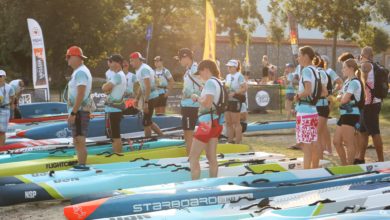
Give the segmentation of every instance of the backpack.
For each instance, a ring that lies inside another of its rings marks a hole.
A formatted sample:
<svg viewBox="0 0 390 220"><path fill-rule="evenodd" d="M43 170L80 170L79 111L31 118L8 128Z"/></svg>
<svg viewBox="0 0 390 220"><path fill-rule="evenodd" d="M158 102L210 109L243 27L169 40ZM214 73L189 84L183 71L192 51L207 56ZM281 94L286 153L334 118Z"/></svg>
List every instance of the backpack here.
<svg viewBox="0 0 390 220"><path fill-rule="evenodd" d="M370 102L373 102L374 97L381 99L383 99L387 97L388 92L389 88L388 81L389 74L389 70L387 69L383 66L378 63L371 62L372 66L373 66L374 76L374 88L371 88L367 86L371 91L371 94L373 94L372 101Z"/></svg>
<svg viewBox="0 0 390 220"><path fill-rule="evenodd" d="M328 80L327 86L328 96L332 94L333 92L333 86L332 79L330 75L330 73L328 73L328 72L324 70L327 76Z"/></svg>
<svg viewBox="0 0 390 220"><path fill-rule="evenodd" d="M217 104L216 104L213 102L214 107L216 108L216 112L218 116L218 120L220 118L222 114L226 111L228 103L228 93L225 87L219 80L215 78L210 78L216 81L220 87L221 91L219 99Z"/></svg>
<svg viewBox="0 0 390 220"><path fill-rule="evenodd" d="M317 75L314 69L309 67L308 67L312 72L314 76L315 80L314 90L310 98L309 97L310 101L309 102L310 104L315 106L317 103L317 102L321 97L322 87L320 75L318 79L317 76ZM302 78L302 83L304 86L303 76Z"/></svg>
<svg viewBox="0 0 390 220"><path fill-rule="evenodd" d="M356 80L360 83L361 87L361 94L360 99L358 102L353 94L352 93L351 99L355 101L355 105L360 109L358 110L362 110L364 108L365 104L365 99L364 86L361 80L357 78L353 78L355 79L351 79L353 80L351 81Z"/></svg>

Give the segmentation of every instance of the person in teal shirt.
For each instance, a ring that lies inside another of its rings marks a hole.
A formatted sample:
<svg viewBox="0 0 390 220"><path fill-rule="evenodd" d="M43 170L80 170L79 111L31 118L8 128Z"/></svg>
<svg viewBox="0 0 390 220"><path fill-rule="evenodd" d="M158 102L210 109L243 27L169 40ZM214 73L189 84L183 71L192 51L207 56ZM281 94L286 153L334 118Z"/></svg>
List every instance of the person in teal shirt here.
<svg viewBox="0 0 390 220"><path fill-rule="evenodd" d="M299 49L298 57L298 61L302 69L302 74L299 83L298 91L295 100L297 103L296 110L297 114L296 119L296 134L297 144L302 147L304 154L304 168L307 169L319 168L319 147L317 143L318 135L317 124L318 126L318 113L315 104L317 104L312 102L313 98L314 100L313 93L318 93L315 91L316 85L320 79L317 69L311 64L315 56L314 50L309 46L304 46Z"/></svg>
<svg viewBox="0 0 390 220"><path fill-rule="evenodd" d="M155 70L156 76L156 82L159 94L158 101L156 105L156 115L165 115L168 96L169 91L172 89L174 81L171 73L168 69L164 67L163 62L163 58L162 60L161 56L156 56L154 59L154 64L156 68Z"/></svg>
<svg viewBox="0 0 390 220"><path fill-rule="evenodd" d="M338 153L342 165L350 165L354 163L355 159L355 155L358 149L358 136L356 135L356 131L359 127L360 115L359 105L358 104L360 100L364 100L364 87L362 87L362 81L357 76L361 75L357 62L353 59L347 59L343 64L342 70L343 74L347 79L344 83L343 87L339 94L337 98L340 103L340 116L336 129L334 136L334 145ZM344 146L346 147L346 152L344 147Z"/></svg>
<svg viewBox="0 0 390 220"><path fill-rule="evenodd" d="M189 156L190 167L191 171L192 179L195 180L200 178L200 169L199 158L203 150L205 150L208 161L209 169L209 177L217 177L218 175L217 146L219 137L222 131L223 118L224 118L223 112L218 112L217 106L220 106L222 98L227 96L224 91L222 82L220 80L220 72L215 62L210 60L203 60L199 65L197 74L200 74L200 78L205 82L205 86L202 89L201 95L193 94L191 97L193 101L200 104L199 115L199 125L194 135L194 139Z"/></svg>
<svg viewBox="0 0 390 220"><path fill-rule="evenodd" d="M294 87L295 75L295 68L293 64L289 63L287 63L285 69L286 85L286 89L285 91L286 95L285 104L285 108L287 116L287 120L290 120L291 116L291 112L294 99L295 95L296 92Z"/></svg>
<svg viewBox="0 0 390 220"><path fill-rule="evenodd" d="M188 155L191 149L194 131L198 117L199 103L192 100L191 96L194 94L200 96L203 86L203 84L198 76L193 74L197 73L198 67L197 63L193 59L193 53L190 49L186 48L182 48L178 51L178 55L176 58L182 66L186 68L186 71L183 76L183 88L181 104L182 126L183 131L184 129L184 137L186 144L186 150Z"/></svg>

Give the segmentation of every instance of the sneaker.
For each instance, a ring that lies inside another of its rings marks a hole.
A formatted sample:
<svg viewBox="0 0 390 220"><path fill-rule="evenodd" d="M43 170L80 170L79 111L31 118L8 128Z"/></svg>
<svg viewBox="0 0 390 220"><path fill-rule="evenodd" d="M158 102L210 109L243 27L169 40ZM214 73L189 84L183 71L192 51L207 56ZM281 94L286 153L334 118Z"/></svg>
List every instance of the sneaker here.
<svg viewBox="0 0 390 220"><path fill-rule="evenodd" d="M73 166L73 170L78 171L88 171L90 168L88 166L79 164L80 165L77 165Z"/></svg>

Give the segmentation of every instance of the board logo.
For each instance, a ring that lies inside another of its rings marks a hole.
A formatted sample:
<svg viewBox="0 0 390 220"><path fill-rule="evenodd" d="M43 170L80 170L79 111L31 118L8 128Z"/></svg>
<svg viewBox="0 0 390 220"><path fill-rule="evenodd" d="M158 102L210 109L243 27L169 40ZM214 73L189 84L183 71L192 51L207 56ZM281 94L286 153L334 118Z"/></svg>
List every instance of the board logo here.
<svg viewBox="0 0 390 220"><path fill-rule="evenodd" d="M37 192L35 191L25 191L25 199L33 199L37 196Z"/></svg>
<svg viewBox="0 0 390 220"><path fill-rule="evenodd" d="M270 97L268 93L269 92L263 91L265 90L261 90L257 92L256 95L255 99L258 106L263 107L268 106L268 105L270 102Z"/></svg>
<svg viewBox="0 0 390 220"><path fill-rule="evenodd" d="M63 129L62 129L56 132L56 137L59 138L64 138L71 137L71 130L69 128L65 128Z"/></svg>

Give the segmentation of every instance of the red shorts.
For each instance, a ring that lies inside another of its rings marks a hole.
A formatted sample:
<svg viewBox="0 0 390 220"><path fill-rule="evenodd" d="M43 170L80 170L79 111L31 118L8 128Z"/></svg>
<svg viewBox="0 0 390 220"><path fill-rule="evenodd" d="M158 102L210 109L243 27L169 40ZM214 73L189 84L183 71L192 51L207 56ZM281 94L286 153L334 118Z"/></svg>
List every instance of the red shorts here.
<svg viewBox="0 0 390 220"><path fill-rule="evenodd" d="M212 138L218 138L222 132L223 128L223 126L219 124L218 120L217 119L213 120L212 125L211 126L211 122L200 122L195 132L194 137L195 138L200 141L204 143L208 143Z"/></svg>

